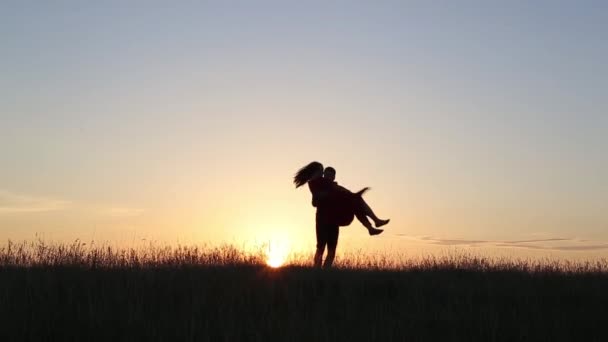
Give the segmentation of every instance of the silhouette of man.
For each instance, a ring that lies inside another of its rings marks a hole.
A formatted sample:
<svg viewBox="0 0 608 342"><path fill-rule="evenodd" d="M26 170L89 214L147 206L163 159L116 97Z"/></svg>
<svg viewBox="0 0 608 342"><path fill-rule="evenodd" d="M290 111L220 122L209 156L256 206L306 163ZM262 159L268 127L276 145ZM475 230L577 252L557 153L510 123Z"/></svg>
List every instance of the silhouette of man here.
<svg viewBox="0 0 608 342"><path fill-rule="evenodd" d="M321 194L313 198L313 206L317 206L316 217L316 228L317 246L314 261L314 267L321 267L323 256L326 246L328 251L323 268L329 268L332 266L335 256L339 234L339 225L335 216L335 211L331 202L331 198L328 198L328 194ZM336 173L335 169L331 167L326 167L323 173L324 182L334 182Z"/></svg>

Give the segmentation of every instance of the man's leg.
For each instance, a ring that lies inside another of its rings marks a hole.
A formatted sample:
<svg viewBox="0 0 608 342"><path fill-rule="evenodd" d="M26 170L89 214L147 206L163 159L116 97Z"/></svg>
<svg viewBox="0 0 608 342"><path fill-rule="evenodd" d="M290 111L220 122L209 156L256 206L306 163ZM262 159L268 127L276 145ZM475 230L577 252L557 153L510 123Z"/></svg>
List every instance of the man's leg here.
<svg viewBox="0 0 608 342"><path fill-rule="evenodd" d="M332 267L335 256L337 245L339 234L339 226L335 225L329 225L325 227L327 234L327 240L328 252L327 257L323 266L325 268L330 268Z"/></svg>
<svg viewBox="0 0 608 342"><path fill-rule="evenodd" d="M325 247L324 244L322 247L318 245L317 246L317 247L314 258L314 267L319 268L321 267L322 263L322 259Z"/></svg>
<svg viewBox="0 0 608 342"><path fill-rule="evenodd" d="M316 235L317 241L316 250L314 258L314 267L321 267L322 263L322 259L327 241L327 236L326 231L317 218L316 225Z"/></svg>

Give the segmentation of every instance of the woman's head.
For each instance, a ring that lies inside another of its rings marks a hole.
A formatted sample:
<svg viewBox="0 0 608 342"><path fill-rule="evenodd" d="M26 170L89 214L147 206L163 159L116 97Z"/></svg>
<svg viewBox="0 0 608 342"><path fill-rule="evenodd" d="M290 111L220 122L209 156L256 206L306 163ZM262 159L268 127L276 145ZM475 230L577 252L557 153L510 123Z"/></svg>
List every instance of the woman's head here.
<svg viewBox="0 0 608 342"><path fill-rule="evenodd" d="M322 164L318 162L314 161L303 167L296 173L293 180L296 187L297 188L305 184L311 180L322 176L324 168Z"/></svg>

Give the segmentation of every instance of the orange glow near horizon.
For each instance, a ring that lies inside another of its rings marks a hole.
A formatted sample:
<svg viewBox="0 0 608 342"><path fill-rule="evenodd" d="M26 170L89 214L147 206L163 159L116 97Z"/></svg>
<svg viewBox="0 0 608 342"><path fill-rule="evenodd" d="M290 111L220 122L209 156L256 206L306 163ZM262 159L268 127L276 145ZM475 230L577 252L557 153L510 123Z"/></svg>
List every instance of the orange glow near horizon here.
<svg viewBox="0 0 608 342"><path fill-rule="evenodd" d="M274 240L269 242L268 249L266 255L266 261L267 265L273 268L278 268L284 265L287 259L290 250L289 248L289 244L288 240Z"/></svg>

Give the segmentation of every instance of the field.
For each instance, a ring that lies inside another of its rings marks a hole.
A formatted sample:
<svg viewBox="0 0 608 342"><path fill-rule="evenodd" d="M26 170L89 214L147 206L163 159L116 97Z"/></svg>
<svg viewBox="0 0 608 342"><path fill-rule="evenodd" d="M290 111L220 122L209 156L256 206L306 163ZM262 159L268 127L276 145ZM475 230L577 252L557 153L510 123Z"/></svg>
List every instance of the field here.
<svg viewBox="0 0 608 342"><path fill-rule="evenodd" d="M313 269L303 262L276 269L266 266L263 252L245 253L228 246L214 248L178 247L149 248L132 250L86 245L79 242L69 245L47 245L40 242L33 244L10 244L0 248L0 341L374 341L608 341L608 262L578 263L495 260L463 255L415 260L398 265L365 258L338 261L337 268L329 271Z"/></svg>

